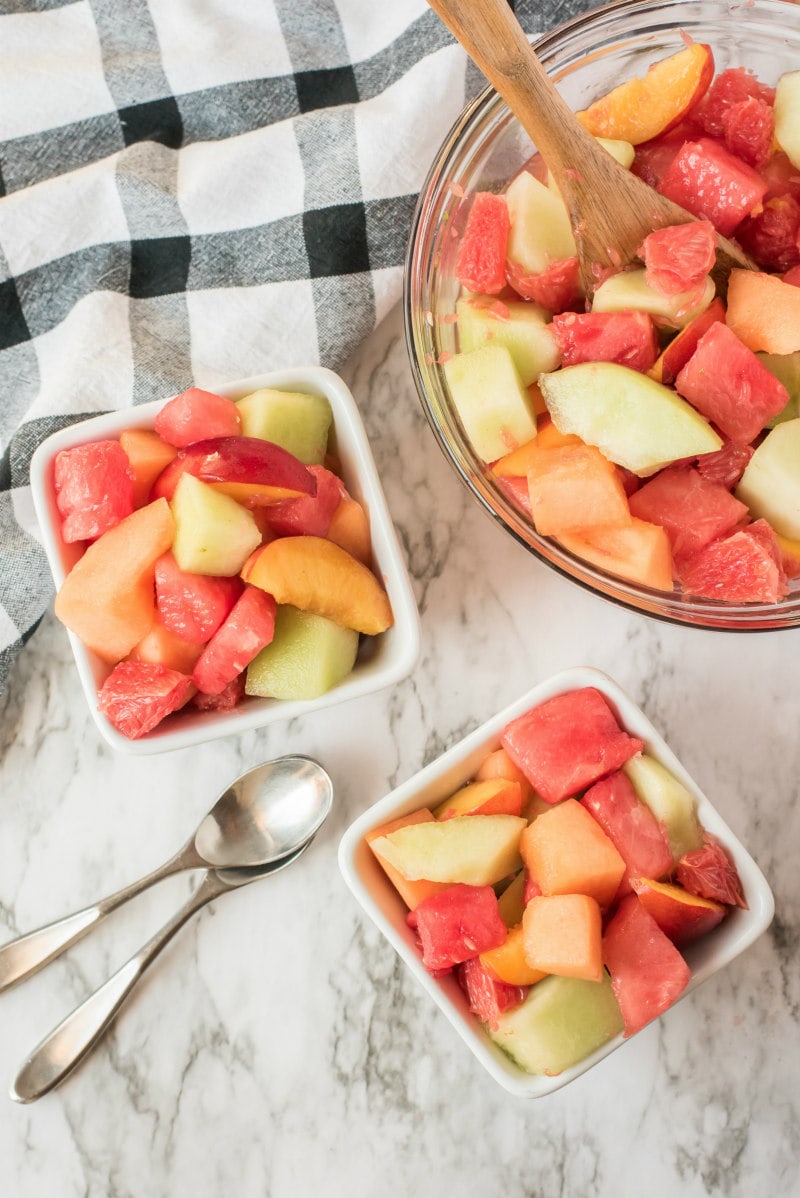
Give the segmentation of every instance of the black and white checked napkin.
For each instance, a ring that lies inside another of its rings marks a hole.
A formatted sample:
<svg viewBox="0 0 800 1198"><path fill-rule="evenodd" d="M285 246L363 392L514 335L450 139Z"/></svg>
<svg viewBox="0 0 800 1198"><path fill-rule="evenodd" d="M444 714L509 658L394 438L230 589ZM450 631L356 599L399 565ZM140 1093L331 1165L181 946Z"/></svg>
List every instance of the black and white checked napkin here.
<svg viewBox="0 0 800 1198"><path fill-rule="evenodd" d="M89 415L175 394L193 382L206 387L267 370L309 364L338 367L400 298L403 257L414 204L429 164L468 95L483 83L424 0L0 0L0 685L52 599L52 586L29 496L29 464L33 450L50 432ZM516 11L529 34L539 32L590 6L587 0L517 0Z"/></svg>

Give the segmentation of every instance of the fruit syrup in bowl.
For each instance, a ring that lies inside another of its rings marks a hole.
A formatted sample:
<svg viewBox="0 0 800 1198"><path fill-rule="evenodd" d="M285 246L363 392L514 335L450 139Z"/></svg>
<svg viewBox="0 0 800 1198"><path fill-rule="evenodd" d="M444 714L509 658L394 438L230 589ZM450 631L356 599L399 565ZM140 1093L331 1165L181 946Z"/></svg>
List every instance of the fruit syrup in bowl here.
<svg viewBox="0 0 800 1198"><path fill-rule="evenodd" d="M535 148L499 96L489 86L466 107L440 149L422 189L413 222L406 263L404 297L405 335L412 371L425 413L443 452L471 493L503 528L556 571L602 597L634 611L677 624L728 631L773 630L800 626L800 579L789 580L790 593L778 603L730 603L651 589L606 572L562 548L555 540L538 534L531 520L506 495L470 444L444 381L442 363L457 350L455 307L460 289L453 270L466 209L463 198L478 190L500 191L533 154ZM643 75L651 63L682 50L686 37L712 46L716 72L742 66L773 87L780 75L800 65L800 10L782 0L746 0L740 4L714 0L665 0L655 3L626 0L578 16L536 42L537 54L571 108L578 111L628 78Z"/></svg>

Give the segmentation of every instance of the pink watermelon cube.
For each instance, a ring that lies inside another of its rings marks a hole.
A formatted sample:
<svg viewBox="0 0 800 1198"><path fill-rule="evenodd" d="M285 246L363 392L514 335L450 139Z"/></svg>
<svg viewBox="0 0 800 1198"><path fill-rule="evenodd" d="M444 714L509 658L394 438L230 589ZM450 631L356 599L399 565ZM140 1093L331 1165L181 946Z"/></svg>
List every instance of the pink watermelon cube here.
<svg viewBox="0 0 800 1198"><path fill-rule="evenodd" d="M242 592L243 584L239 578L196 574L181 570L170 551L157 560L155 570L156 603L163 624L183 640L199 644L205 644L224 622Z"/></svg>
<svg viewBox="0 0 800 1198"><path fill-rule="evenodd" d="M672 870L673 858L667 836L647 805L640 800L626 774L621 771L616 771L591 787L583 796L581 803L598 822L625 862L626 871L617 893L617 899L631 892L630 878L641 877L660 879Z"/></svg>
<svg viewBox="0 0 800 1198"><path fill-rule="evenodd" d="M721 234L728 237L743 219L753 211L762 200L767 190L767 184L757 172L711 138L701 138L696 141L687 141L682 145L658 182L658 191L697 217L708 219Z"/></svg>
<svg viewBox="0 0 800 1198"><path fill-rule="evenodd" d="M467 290L488 294L497 294L506 286L506 249L510 225L510 220L505 196L484 192L477 192L474 196L459 245L455 268L456 277Z"/></svg>
<svg viewBox="0 0 800 1198"><path fill-rule="evenodd" d="M219 695L241 674L260 651L273 640L277 606L273 596L257 587L247 586L221 626L208 642L195 665L192 678L199 691L207 695Z"/></svg>
<svg viewBox="0 0 800 1198"><path fill-rule="evenodd" d="M437 893L419 903L413 913L415 925L421 942L423 962L428 970L434 972L448 969L503 943L508 931L499 913L496 895L491 886L475 886L459 883Z"/></svg>
<svg viewBox="0 0 800 1198"><path fill-rule="evenodd" d="M545 802L555 803L581 792L607 774L619 769L628 759L643 749L643 742L624 731L604 697L595 687L584 687L556 696L525 713L507 725L501 737L501 743L514 764L520 769Z"/></svg>
<svg viewBox="0 0 800 1198"><path fill-rule="evenodd" d="M241 434L241 417L234 400L195 387L191 387L167 402L155 417L154 429L165 442L178 448L183 448L196 442L215 437L235 436Z"/></svg>
<svg viewBox="0 0 800 1198"><path fill-rule="evenodd" d="M663 469L628 498L630 509L634 516L664 528L669 539L674 559L688 556L696 552L712 541L730 532L748 518L748 508L722 485L705 477L694 467L679 465Z"/></svg>
<svg viewBox="0 0 800 1198"><path fill-rule="evenodd" d="M122 661L115 666L99 691L98 708L121 733L130 739L137 739L155 728L166 716L182 707L192 696L194 688L190 677L161 665L139 661Z"/></svg>
<svg viewBox="0 0 800 1198"><path fill-rule="evenodd" d="M500 1014L518 1006L523 1002L530 987L511 985L493 978L486 969L479 957L473 957L457 966L457 979L468 1000L470 1009L479 1019L493 1029L498 1027Z"/></svg>
<svg viewBox="0 0 800 1198"><path fill-rule="evenodd" d="M117 440L104 440L61 450L54 459L54 488L57 508L62 519L61 530L62 539L68 543L85 540L94 540L134 511L134 475L127 456Z"/></svg>
<svg viewBox="0 0 800 1198"><path fill-rule="evenodd" d="M670 1007L684 990L690 980L691 972L687 963L653 918L644 908L635 894L630 894L621 901L603 936L603 960L611 975L612 985L623 1016L625 1037L631 1036Z"/></svg>

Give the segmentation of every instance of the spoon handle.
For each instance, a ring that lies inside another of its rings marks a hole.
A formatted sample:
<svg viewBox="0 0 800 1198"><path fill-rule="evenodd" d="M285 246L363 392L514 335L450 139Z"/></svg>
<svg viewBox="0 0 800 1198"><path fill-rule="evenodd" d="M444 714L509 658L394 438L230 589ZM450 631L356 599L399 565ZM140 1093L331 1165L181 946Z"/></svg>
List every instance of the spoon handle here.
<svg viewBox="0 0 800 1198"><path fill-rule="evenodd" d="M131 958L98 989L79 1005L32 1050L13 1083L10 1096L16 1101L26 1103L34 1101L58 1085L89 1052L102 1036L144 972L173 937L195 912L231 887L213 871L209 871L196 891L164 926Z"/></svg>

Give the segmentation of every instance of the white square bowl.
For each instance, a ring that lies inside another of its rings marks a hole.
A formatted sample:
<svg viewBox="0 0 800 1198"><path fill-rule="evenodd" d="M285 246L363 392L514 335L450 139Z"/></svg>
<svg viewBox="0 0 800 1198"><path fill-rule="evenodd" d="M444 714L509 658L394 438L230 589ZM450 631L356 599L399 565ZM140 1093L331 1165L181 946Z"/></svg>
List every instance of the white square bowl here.
<svg viewBox="0 0 800 1198"><path fill-rule="evenodd" d="M416 944L416 936L406 923L407 909L364 840L367 833L374 828L423 807L433 807L473 777L485 755L500 747L500 734L509 721L554 696L583 687L594 687L605 696L625 730L644 741L644 750L657 759L685 785L696 799L698 818L705 829L719 839L731 855L741 879L749 909L733 909L716 929L681 951L691 969L691 978L681 998L739 955L768 928L774 913L774 900L768 884L759 868L641 711L614 681L604 674L591 668L575 668L558 674L531 689L361 815L347 830L339 845L339 866L350 890L490 1075L509 1092L521 1098L539 1098L568 1084L626 1042L621 1034L558 1076L534 1076L524 1072L492 1042L479 1020L470 1011L465 997L453 973L437 980L425 968Z"/></svg>
<svg viewBox="0 0 800 1198"><path fill-rule="evenodd" d="M312 366L255 376L215 388L217 393L236 399L264 386L326 396L333 411L333 429L344 482L349 493L366 507L370 520L374 567L384 583L394 612L394 626L373 640L368 655L360 656L351 675L323 696L309 701L283 701L250 697L231 711L199 711L189 708L170 717L144 737L133 741L119 733L97 709L97 693L111 668L68 632L77 668L90 710L103 737L116 751L144 755L192 746L221 736L237 734L280 720L289 720L391 686L411 673L418 657L420 641L419 616L406 565L389 513L365 430L352 394L335 372ZM91 441L115 438L126 428L152 428L155 416L166 399L110 413L76 423L52 435L36 450L31 463L32 496L44 547L57 589L79 555L81 549L62 540L53 484L53 464L57 452Z"/></svg>

